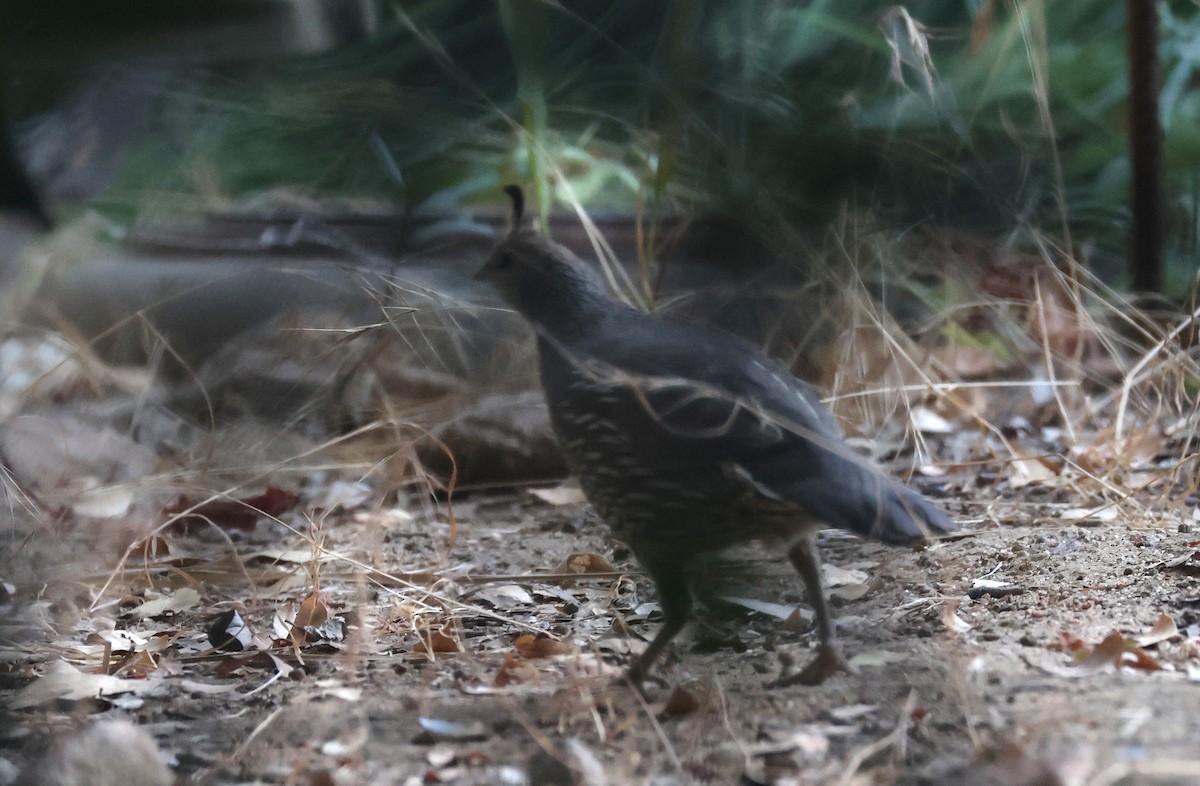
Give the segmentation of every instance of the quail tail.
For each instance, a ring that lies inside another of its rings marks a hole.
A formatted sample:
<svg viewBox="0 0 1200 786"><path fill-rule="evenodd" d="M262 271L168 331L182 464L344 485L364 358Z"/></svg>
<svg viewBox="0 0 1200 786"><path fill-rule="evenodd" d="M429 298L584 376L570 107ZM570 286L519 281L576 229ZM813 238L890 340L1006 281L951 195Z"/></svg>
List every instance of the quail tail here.
<svg viewBox="0 0 1200 786"><path fill-rule="evenodd" d="M844 478L838 483L807 481L802 489L794 489L789 497L799 500L812 515L829 525L853 532L861 536L893 544L907 544L921 541L929 537L954 531L957 526L942 510L916 492L868 468L855 466L856 483Z"/></svg>
<svg viewBox="0 0 1200 786"><path fill-rule="evenodd" d="M867 533L872 537L889 542L908 542L955 531L956 526L947 514L920 494L893 481L885 480L884 504L885 508L879 518L878 531L873 529Z"/></svg>

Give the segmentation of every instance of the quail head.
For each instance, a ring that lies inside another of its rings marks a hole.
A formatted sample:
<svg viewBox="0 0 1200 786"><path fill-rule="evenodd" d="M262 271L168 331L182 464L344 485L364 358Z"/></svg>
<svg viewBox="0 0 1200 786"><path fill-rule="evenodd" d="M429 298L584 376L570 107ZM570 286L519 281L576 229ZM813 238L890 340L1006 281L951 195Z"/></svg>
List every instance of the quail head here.
<svg viewBox="0 0 1200 786"><path fill-rule="evenodd" d="M809 387L746 342L722 332L663 321L611 299L600 276L565 249L523 224L523 194L517 186L505 188L513 202L512 229L492 252L476 277L487 281L530 323L536 334L542 383L555 433L589 501L617 538L627 544L656 585L663 613L663 626L627 674L637 684L692 614L693 581L704 557L752 539L783 544L814 609L819 642L817 658L805 668L773 684L818 683L846 666L822 588L820 560L814 539L819 528L835 527L887 543L910 544L955 528L946 514L918 494L881 473L847 447L833 419Z"/></svg>

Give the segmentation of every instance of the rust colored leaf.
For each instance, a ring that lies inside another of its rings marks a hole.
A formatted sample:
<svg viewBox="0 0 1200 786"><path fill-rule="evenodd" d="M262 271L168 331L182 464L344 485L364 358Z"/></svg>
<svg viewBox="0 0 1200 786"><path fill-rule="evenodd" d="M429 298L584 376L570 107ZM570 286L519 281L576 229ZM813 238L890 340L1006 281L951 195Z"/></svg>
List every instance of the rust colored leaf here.
<svg viewBox="0 0 1200 786"><path fill-rule="evenodd" d="M1062 632L1060 636L1064 650L1071 653L1084 652L1089 651L1089 646L1086 641L1068 632Z"/></svg>
<svg viewBox="0 0 1200 786"><path fill-rule="evenodd" d="M616 568L605 558L599 554L587 552L575 552L568 555L561 565L555 569L554 573L572 573L577 574L602 573L613 572Z"/></svg>
<svg viewBox="0 0 1200 786"><path fill-rule="evenodd" d="M308 782L307 786L336 786L336 782L331 774L326 770L320 770L310 774L308 778Z"/></svg>
<svg viewBox="0 0 1200 786"><path fill-rule="evenodd" d="M266 652L260 652L248 657L228 657L220 661L216 666L215 673L218 677L228 677L244 673L248 671L261 671L272 670L276 668L275 663Z"/></svg>
<svg viewBox="0 0 1200 786"><path fill-rule="evenodd" d="M301 601L292 624L290 634L291 640L297 645L301 645L307 640L307 628L318 628L328 620L330 615L327 603L327 599L322 592L313 592Z"/></svg>
<svg viewBox="0 0 1200 786"><path fill-rule="evenodd" d="M524 658L517 654L510 653L504 659L493 681L494 687L501 687L528 682L535 678L538 670Z"/></svg>
<svg viewBox="0 0 1200 786"><path fill-rule="evenodd" d="M669 696L663 708L663 715L667 717L680 717L694 713L700 708L700 703L694 693L683 687L676 687Z"/></svg>
<svg viewBox="0 0 1200 786"><path fill-rule="evenodd" d="M565 654L569 651L569 647L563 642L541 634L523 634L517 638L514 644L517 651L521 656L529 658L541 658Z"/></svg>
<svg viewBox="0 0 1200 786"><path fill-rule="evenodd" d="M138 555L144 559L151 560L168 557L171 553L171 549L168 541L160 536L155 535L143 539L138 545L137 550Z"/></svg>
<svg viewBox="0 0 1200 786"><path fill-rule="evenodd" d="M138 679L143 679L158 668L159 662L157 654L146 651L139 651L130 654L119 662L112 672L114 676Z"/></svg>
<svg viewBox="0 0 1200 786"><path fill-rule="evenodd" d="M433 631L415 645L414 652L424 654L444 654L457 653L462 651L457 638L444 627Z"/></svg>
<svg viewBox="0 0 1200 786"><path fill-rule="evenodd" d="M169 517L190 511L176 522L178 526L185 528L189 525L211 522L224 529L251 530L261 516L277 516L295 507L299 497L294 493L270 485L264 493L238 500L211 500L198 505L195 501L183 495L175 504L164 509L163 513Z"/></svg>
<svg viewBox="0 0 1200 786"><path fill-rule="evenodd" d="M1099 671L1125 666L1141 670L1152 671L1162 670L1163 666L1139 646L1136 640L1129 638L1118 632L1112 632L1102 642L1090 650L1081 649L1074 653L1078 667L1086 671Z"/></svg>

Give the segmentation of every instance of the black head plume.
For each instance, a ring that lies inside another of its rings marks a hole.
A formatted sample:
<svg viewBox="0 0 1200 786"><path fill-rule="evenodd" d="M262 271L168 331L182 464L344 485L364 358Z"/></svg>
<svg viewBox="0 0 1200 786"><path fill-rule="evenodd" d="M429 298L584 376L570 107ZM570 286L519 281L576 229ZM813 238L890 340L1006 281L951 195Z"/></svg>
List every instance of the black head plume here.
<svg viewBox="0 0 1200 786"><path fill-rule="evenodd" d="M512 210L510 218L510 230L515 231L520 228L523 218L525 202L523 191L519 185L511 184L504 187L504 192L508 195L512 202Z"/></svg>

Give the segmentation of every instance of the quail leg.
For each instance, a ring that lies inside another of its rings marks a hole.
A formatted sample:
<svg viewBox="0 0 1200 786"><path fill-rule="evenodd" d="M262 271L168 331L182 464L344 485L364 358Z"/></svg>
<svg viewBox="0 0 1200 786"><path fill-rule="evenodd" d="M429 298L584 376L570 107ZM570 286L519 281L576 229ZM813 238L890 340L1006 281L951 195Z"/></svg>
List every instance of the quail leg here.
<svg viewBox="0 0 1200 786"><path fill-rule="evenodd" d="M808 685L820 684L838 672L854 673L852 669L843 656L836 634L831 613L823 588L820 559L816 544L809 538L803 538L795 543L788 552L789 559L803 580L810 603L814 611L819 640L817 657L798 673L780 676L766 687L782 687L799 684Z"/></svg>
<svg viewBox="0 0 1200 786"><path fill-rule="evenodd" d="M670 567L645 565L656 586L663 613L663 624L647 648L626 672L625 678L636 686L640 686L654 663L668 644L684 627L691 615L692 607L692 596L685 574L679 567Z"/></svg>

